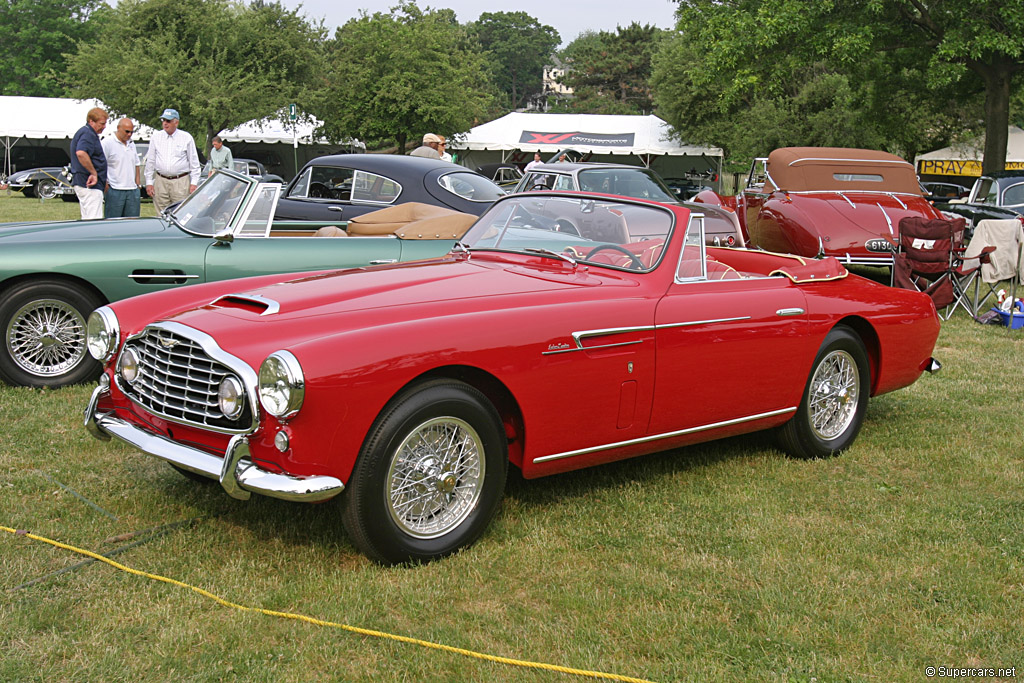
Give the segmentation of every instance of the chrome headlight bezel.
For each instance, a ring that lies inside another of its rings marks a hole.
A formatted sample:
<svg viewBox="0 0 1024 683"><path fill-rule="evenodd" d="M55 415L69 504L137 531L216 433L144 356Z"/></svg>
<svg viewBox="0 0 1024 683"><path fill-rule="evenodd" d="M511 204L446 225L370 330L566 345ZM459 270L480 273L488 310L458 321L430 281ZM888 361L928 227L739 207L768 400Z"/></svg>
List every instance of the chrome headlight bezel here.
<svg viewBox="0 0 1024 683"><path fill-rule="evenodd" d="M139 360L136 351L130 346L126 346L122 351L118 359L117 370L119 377L131 385L138 377L141 371L139 364Z"/></svg>
<svg viewBox="0 0 1024 683"><path fill-rule="evenodd" d="M102 363L108 362L116 351L120 336L119 323L115 313L107 306L102 306L91 313L88 318L86 329L86 346L91 356Z"/></svg>
<svg viewBox="0 0 1024 683"><path fill-rule="evenodd" d="M269 355L261 364L258 375L258 391L260 403L267 413L280 419L286 419L295 415L301 407L304 399L304 376L298 359L288 350L279 350Z"/></svg>
<svg viewBox="0 0 1024 683"><path fill-rule="evenodd" d="M233 375L227 375L220 383L218 387L218 407L227 419L237 420L244 412L246 400L246 391L241 381Z"/></svg>

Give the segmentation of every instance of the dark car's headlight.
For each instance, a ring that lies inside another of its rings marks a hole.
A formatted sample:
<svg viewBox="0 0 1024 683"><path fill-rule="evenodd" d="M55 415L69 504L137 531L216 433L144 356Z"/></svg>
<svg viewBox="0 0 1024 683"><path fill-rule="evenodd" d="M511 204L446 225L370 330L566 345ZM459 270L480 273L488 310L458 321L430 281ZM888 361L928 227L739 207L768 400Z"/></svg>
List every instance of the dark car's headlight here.
<svg viewBox="0 0 1024 683"><path fill-rule="evenodd" d="M287 350L280 350L268 356L261 365L259 372L259 396L261 404L268 413L279 418L288 418L297 413L301 406L304 398L304 379L301 367L296 357Z"/></svg>
<svg viewBox="0 0 1024 683"><path fill-rule="evenodd" d="M112 309L104 305L90 314L87 323L86 340L88 351L93 358L104 363L110 359L116 349L119 338L119 326L117 318Z"/></svg>

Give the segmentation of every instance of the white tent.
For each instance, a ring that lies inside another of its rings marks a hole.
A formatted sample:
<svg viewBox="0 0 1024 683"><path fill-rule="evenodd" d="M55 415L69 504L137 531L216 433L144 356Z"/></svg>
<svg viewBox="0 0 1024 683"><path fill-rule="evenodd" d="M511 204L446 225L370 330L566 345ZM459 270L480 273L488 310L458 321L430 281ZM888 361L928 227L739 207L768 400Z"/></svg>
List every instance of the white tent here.
<svg viewBox="0 0 1024 683"><path fill-rule="evenodd" d="M0 96L0 144L4 146L3 165L0 169L0 177L5 177L12 172L11 151L14 146L59 148L66 153L70 139L85 123L89 108L105 106L99 99L79 100L59 98ZM303 163L310 158L335 151L340 147L348 150L366 146L357 141L341 145L330 145L323 139L313 139L313 131L318 122L299 123L293 133L292 124L281 119L264 119L250 122L220 134L226 143L245 143L241 151L260 149L264 154L275 145L291 147L296 144L302 147L302 154L274 154L280 161L280 167L271 169L275 172L294 175L293 156ZM153 128L136 122L135 142L147 142L155 132ZM111 118L101 138L113 134L118 119ZM197 144L202 145L204 141L197 139ZM43 165L64 165L55 163Z"/></svg>
<svg viewBox="0 0 1024 683"><path fill-rule="evenodd" d="M495 161L522 164L532 159L533 152L540 152L544 158L561 150L572 150L582 155L582 160L632 162L655 168L665 177L710 170L720 176L723 152L720 148L683 144L672 139L670 125L654 115L610 115L527 113L516 112L476 127L467 134L452 141L447 148L459 154L460 162L473 166Z"/></svg>
<svg viewBox="0 0 1024 683"><path fill-rule="evenodd" d="M922 176L950 176L977 177L981 175L984 140L984 136L961 143L920 155L915 159L918 173ZM1008 130L1007 153L1005 170L1024 170L1024 129L1011 125Z"/></svg>

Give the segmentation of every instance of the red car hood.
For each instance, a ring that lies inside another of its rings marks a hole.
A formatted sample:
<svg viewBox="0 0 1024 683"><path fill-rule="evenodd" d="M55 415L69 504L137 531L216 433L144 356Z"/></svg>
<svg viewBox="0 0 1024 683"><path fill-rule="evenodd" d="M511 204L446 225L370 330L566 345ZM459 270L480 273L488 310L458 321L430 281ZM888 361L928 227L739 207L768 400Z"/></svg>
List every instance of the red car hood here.
<svg viewBox="0 0 1024 683"><path fill-rule="evenodd" d="M471 259L452 258L363 269L352 269L308 276L246 291L238 291L219 298L206 305L182 312L168 319L214 334L240 328L239 320L272 326L280 322L284 328L301 331L302 325L295 322L314 316L353 315L352 325L382 324L396 320L450 312L456 305L463 309L474 306L493 309L516 305L512 300L525 293L613 286L637 287L639 283L627 274L603 269L571 268L568 264L535 257L512 257L500 259L474 255Z"/></svg>
<svg viewBox="0 0 1024 683"><path fill-rule="evenodd" d="M815 226L822 237L829 237L824 246L829 253L865 253L867 240L882 238L896 243L900 218L911 216L923 216L927 218L941 218L939 214L925 198L906 195L896 196L884 193L817 193L801 197L800 208L811 221L807 224Z"/></svg>

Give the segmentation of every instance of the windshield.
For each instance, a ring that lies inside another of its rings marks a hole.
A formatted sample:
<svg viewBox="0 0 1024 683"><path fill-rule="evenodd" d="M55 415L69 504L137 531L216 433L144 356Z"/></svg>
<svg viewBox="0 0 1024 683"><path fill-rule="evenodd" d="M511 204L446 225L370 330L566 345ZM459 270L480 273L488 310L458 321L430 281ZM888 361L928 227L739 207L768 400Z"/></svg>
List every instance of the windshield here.
<svg viewBox="0 0 1024 683"><path fill-rule="evenodd" d="M665 202L677 202L677 198L651 170L638 168L599 168L579 171L579 190L589 192L597 192Z"/></svg>
<svg viewBox="0 0 1024 683"><path fill-rule="evenodd" d="M232 224L233 219L241 206L248 191L255 185L254 181L218 171L199 187L177 207L170 212L174 222L188 232L199 235L212 236Z"/></svg>
<svg viewBox="0 0 1024 683"><path fill-rule="evenodd" d="M492 202L507 193L488 179L476 173L464 172L453 172L442 176L437 180L441 186L448 191L467 200L481 202Z"/></svg>
<svg viewBox="0 0 1024 683"><path fill-rule="evenodd" d="M526 196L500 201L480 218L462 240L462 244L472 250L494 250L548 255L556 259L645 272L653 269L660 261L673 224L673 216L669 211L655 207L600 199L562 196Z"/></svg>

